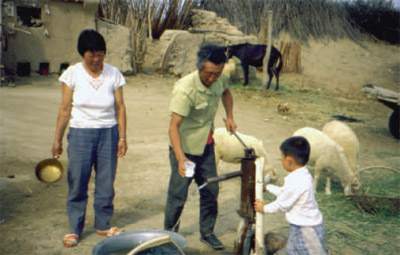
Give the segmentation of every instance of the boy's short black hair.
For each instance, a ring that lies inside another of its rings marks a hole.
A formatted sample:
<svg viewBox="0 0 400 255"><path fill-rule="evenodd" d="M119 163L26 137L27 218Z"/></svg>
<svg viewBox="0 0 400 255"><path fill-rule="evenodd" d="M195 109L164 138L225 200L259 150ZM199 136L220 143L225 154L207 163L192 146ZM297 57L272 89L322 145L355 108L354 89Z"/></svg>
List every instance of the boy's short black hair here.
<svg viewBox="0 0 400 255"><path fill-rule="evenodd" d="M78 43L77 47L79 54L83 57L84 53L87 51L104 51L105 54L106 52L106 44L104 39L102 35L98 32L92 29L86 29L81 32L78 39Z"/></svg>
<svg viewBox="0 0 400 255"><path fill-rule="evenodd" d="M310 145L308 141L303 137L299 136L294 136L287 139L281 144L280 149L285 156L292 156L296 162L298 164L303 166L306 165L309 159L310 153Z"/></svg>
<svg viewBox="0 0 400 255"><path fill-rule="evenodd" d="M212 44L204 44L202 45L201 45L198 52L197 53L197 66L201 71L204 67L205 61L209 61L216 65L227 62L227 58L225 52L225 48L223 47Z"/></svg>

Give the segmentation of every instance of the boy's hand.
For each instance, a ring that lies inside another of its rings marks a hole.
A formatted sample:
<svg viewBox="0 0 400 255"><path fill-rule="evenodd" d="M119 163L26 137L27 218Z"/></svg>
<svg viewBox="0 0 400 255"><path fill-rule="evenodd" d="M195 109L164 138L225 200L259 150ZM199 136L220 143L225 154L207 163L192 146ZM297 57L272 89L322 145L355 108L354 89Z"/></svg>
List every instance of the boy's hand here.
<svg viewBox="0 0 400 255"><path fill-rule="evenodd" d="M258 199L256 199L254 203L254 210L257 212L264 213L264 210L263 209L266 204L266 202L262 200Z"/></svg>
<svg viewBox="0 0 400 255"><path fill-rule="evenodd" d="M270 173L267 173L264 178L263 192L266 192L267 190L267 185L270 183L271 177Z"/></svg>

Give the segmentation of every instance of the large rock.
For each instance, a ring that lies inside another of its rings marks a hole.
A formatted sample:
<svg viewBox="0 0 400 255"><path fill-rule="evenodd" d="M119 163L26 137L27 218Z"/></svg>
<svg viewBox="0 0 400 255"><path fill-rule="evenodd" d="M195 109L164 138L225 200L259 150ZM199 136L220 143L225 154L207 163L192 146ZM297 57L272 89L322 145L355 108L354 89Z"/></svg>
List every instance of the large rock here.
<svg viewBox="0 0 400 255"><path fill-rule="evenodd" d="M201 10L193 10L191 15L192 25L188 30L166 30L158 41L149 46L145 58L145 69L151 68L152 69L170 73L180 77L196 70L196 53L202 43L213 43L217 45L224 46L243 43L247 42L252 43L257 43L258 38L254 36L246 36L235 27L230 24L227 20L219 17L213 12ZM240 65L237 71L241 72Z"/></svg>
<svg viewBox="0 0 400 255"><path fill-rule="evenodd" d="M107 52L105 62L112 65L116 67L124 74L129 74L133 72L131 61L131 54L132 50L130 46L130 33L129 28L121 25L116 25L99 19L97 22L97 28L98 32L102 34L106 42L107 46Z"/></svg>

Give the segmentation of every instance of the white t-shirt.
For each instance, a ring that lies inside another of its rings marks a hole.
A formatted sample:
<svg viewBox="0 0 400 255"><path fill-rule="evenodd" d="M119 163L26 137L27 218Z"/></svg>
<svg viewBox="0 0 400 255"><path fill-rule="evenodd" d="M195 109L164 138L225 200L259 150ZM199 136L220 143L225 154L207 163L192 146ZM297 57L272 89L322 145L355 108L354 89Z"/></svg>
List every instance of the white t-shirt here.
<svg viewBox="0 0 400 255"><path fill-rule="evenodd" d="M302 226L315 226L320 224L323 222L323 218L318 208L318 205L315 199L315 194L312 176L311 175L306 167L302 167L292 172L285 177L284 187L280 187L269 184L266 186L268 191L277 196L275 201L264 206L264 212L268 213L285 212L286 220L291 224Z"/></svg>
<svg viewBox="0 0 400 255"><path fill-rule="evenodd" d="M70 123L70 127L77 128L108 128L117 124L114 104L115 100L114 91L125 84L125 79L121 73L116 67L104 63L102 74L98 78L94 78L89 75L81 62L76 64L71 66L60 76L59 81L65 84L73 90L73 99Z"/></svg>

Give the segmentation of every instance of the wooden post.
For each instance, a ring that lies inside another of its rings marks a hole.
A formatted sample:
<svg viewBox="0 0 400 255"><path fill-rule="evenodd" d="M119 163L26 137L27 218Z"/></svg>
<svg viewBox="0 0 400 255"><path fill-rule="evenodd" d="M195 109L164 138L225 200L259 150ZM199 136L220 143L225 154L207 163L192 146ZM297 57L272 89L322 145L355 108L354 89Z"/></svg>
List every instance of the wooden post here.
<svg viewBox="0 0 400 255"><path fill-rule="evenodd" d="M255 249L256 255L263 255L264 253L265 248L264 241L264 220L263 213L256 212L256 223L255 244ZM258 157L255 162L256 168L256 180L255 191L256 199L263 199L263 176L264 158L262 157Z"/></svg>
<svg viewBox="0 0 400 255"><path fill-rule="evenodd" d="M3 4L3 0L0 0L0 45L1 43L0 48L0 86L1 88L2 84L3 79L5 82L5 78L3 75L3 71L4 67L2 63L3 46L3 42L5 42L5 38L3 38L4 36L2 31L3 27L3 20L2 22L3 10L2 8ZM5 27L4 29L6 29Z"/></svg>
<svg viewBox="0 0 400 255"><path fill-rule="evenodd" d="M151 10L152 0L149 0L148 7L148 33L151 43L153 40L152 33L151 18Z"/></svg>
<svg viewBox="0 0 400 255"><path fill-rule="evenodd" d="M265 92L266 88L268 78L268 74L267 71L269 59L270 59L270 55L272 43L272 22L273 12L269 10L267 11L268 19L268 37L267 50L263 60L263 74L262 85L264 89Z"/></svg>

